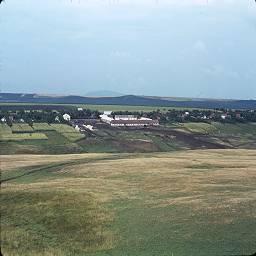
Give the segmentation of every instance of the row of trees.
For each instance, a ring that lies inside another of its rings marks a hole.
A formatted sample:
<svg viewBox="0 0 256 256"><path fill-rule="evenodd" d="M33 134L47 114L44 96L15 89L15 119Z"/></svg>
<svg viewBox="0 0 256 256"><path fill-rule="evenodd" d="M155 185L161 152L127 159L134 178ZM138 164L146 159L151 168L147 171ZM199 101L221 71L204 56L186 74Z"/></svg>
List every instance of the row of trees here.
<svg viewBox="0 0 256 256"><path fill-rule="evenodd" d="M124 112L120 111L113 113L118 115L123 114L129 114L138 116L142 116L154 119L158 119L161 123L178 122L213 122L211 121L220 122L227 122L231 123L240 122L256 122L256 110L232 110L224 109L206 110L202 110L198 109L188 110L171 109L166 111L162 111L158 110L150 112L130 112L126 111Z"/></svg>
<svg viewBox="0 0 256 256"><path fill-rule="evenodd" d="M67 123L67 122L63 117L64 114L69 114L73 119L88 118L99 118L100 113L98 111L94 111L89 109L85 109L81 111L76 110L78 109L58 110L52 110L46 109L48 110L36 110L28 111L24 110L10 111L1 111L0 114L0 119L6 120L5 122L9 125L11 126L13 122L23 122L27 123L31 125L35 122L38 123L40 122L45 123Z"/></svg>
<svg viewBox="0 0 256 256"><path fill-rule="evenodd" d="M181 122L210 122L214 121L219 122L256 122L256 110L230 110L224 109L206 110L192 109L188 110L170 109L172 110L162 111L158 110L149 112L140 112L136 111L132 112L128 111L121 111L113 112L113 115L134 115L140 117L146 117L154 119L158 119L160 123ZM10 126L13 122L25 122L31 124L34 122L59 123L67 123L62 116L65 114L69 114L72 119L86 119L91 118L95 119L99 118L100 112L96 110L85 109L83 110L79 110L75 109L51 110L43 110L35 111L37 110L28 111L24 110L10 111L0 111L0 119L4 118Z"/></svg>

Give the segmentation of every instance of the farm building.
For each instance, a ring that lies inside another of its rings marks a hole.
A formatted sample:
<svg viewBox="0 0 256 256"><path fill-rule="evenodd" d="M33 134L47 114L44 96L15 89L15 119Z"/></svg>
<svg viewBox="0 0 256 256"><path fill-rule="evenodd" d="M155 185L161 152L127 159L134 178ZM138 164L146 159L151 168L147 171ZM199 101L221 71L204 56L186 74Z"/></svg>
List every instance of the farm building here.
<svg viewBox="0 0 256 256"><path fill-rule="evenodd" d="M94 125L95 125L101 121L98 119L71 119L71 121L70 122L73 127L78 131L83 132L87 130L93 131L94 129L95 131Z"/></svg>
<svg viewBox="0 0 256 256"><path fill-rule="evenodd" d="M138 118L136 116L132 115L115 115L115 120L137 120Z"/></svg>
<svg viewBox="0 0 256 256"><path fill-rule="evenodd" d="M224 120L228 117L227 116L226 114L222 114L221 117L222 120Z"/></svg>
<svg viewBox="0 0 256 256"><path fill-rule="evenodd" d="M135 116L131 115L117 115L113 117L105 114L104 114L100 116L102 122L109 124L114 127L122 127L127 126L132 127L151 126L155 126L159 125L159 121L157 120L153 120L149 118L145 118L143 117L139 118Z"/></svg>
<svg viewBox="0 0 256 256"><path fill-rule="evenodd" d="M60 122L60 120L59 116L56 116L55 118L55 122Z"/></svg>
<svg viewBox="0 0 256 256"><path fill-rule="evenodd" d="M102 122L106 123L111 124L111 121L115 120L114 119L108 115L104 114L99 116L101 117L100 118Z"/></svg>
<svg viewBox="0 0 256 256"><path fill-rule="evenodd" d="M77 125L85 125L83 124L88 125L88 124L90 125L94 125L99 122L101 121L98 119L88 118L90 119L86 118L81 118L79 119L71 119L70 123L74 126Z"/></svg>
<svg viewBox="0 0 256 256"><path fill-rule="evenodd" d="M63 118L65 121L70 121L71 119L71 118L69 114L65 114L64 113Z"/></svg>
<svg viewBox="0 0 256 256"><path fill-rule="evenodd" d="M3 117L2 119L1 117L1 122L5 123L7 121L5 117Z"/></svg>

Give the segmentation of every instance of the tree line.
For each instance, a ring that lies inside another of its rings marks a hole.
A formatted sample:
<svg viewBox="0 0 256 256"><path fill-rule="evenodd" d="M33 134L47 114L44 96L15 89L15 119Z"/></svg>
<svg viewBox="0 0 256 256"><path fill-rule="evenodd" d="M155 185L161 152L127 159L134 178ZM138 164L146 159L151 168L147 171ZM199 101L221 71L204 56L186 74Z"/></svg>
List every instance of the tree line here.
<svg viewBox="0 0 256 256"><path fill-rule="evenodd" d="M243 122L256 122L256 110L236 110L220 109L210 110L190 109L186 110L176 109L171 109L167 110L157 110L149 112L129 111L117 111L112 113L112 115L134 115L140 117L145 117L159 120L160 123L185 122L226 122L230 123ZM97 110L85 109L81 110L68 108L69 109L53 110L55 109L37 110L4 110L0 111L0 119L4 122L11 126L15 122L22 122L30 124L32 126L34 122L37 123L68 123L63 117L64 114L69 114L72 119L98 119L101 113Z"/></svg>

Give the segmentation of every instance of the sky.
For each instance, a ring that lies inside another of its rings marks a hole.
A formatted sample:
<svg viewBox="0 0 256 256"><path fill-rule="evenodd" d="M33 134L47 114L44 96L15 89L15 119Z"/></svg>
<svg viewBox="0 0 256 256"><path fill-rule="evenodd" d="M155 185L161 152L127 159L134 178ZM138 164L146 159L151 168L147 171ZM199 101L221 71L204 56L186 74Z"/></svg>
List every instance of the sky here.
<svg viewBox="0 0 256 256"><path fill-rule="evenodd" d="M243 99L256 99L256 4L254 0L46 0L42 1L28 0L5 0L0 6L0 86L1 92L13 92L68 95L69 94L84 95L90 91L109 90L127 94L184 97L224 98Z"/></svg>

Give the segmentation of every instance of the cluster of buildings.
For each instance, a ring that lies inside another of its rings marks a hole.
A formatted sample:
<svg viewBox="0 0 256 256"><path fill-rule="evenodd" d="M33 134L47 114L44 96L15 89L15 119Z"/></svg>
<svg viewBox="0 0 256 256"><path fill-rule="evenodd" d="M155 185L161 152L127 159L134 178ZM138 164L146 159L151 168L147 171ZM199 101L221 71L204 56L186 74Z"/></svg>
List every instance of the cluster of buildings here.
<svg viewBox="0 0 256 256"><path fill-rule="evenodd" d="M88 130L93 131L95 130L95 124L96 124L100 121L97 119L71 119L71 121L70 122L73 127L78 131L83 132L87 130L88 132Z"/></svg>
<svg viewBox="0 0 256 256"><path fill-rule="evenodd" d="M99 125L106 124L110 125L112 127L142 127L153 126L157 126L159 125L159 121L148 118L143 117L139 117L132 115L110 115L113 113L109 111L105 111L101 116L100 114L100 119L70 119L66 117L68 116L63 117L66 121L70 121L71 125L78 131L83 132L87 130L94 131Z"/></svg>
<svg viewBox="0 0 256 256"><path fill-rule="evenodd" d="M159 121L148 118L143 117L139 117L132 115L118 115L112 116L111 113L112 112L106 111L101 115L100 114L100 118L103 123L106 123L113 127L138 127L153 126L157 126L159 125Z"/></svg>

